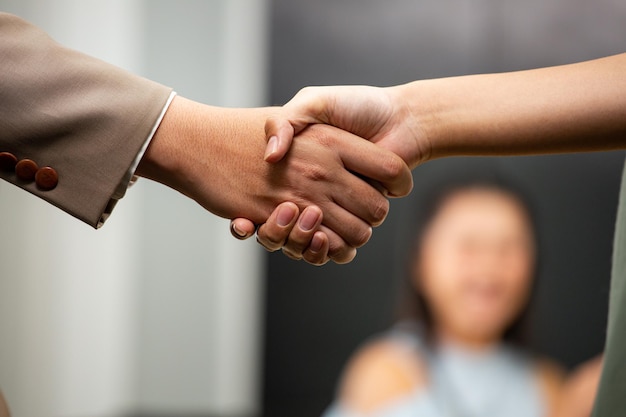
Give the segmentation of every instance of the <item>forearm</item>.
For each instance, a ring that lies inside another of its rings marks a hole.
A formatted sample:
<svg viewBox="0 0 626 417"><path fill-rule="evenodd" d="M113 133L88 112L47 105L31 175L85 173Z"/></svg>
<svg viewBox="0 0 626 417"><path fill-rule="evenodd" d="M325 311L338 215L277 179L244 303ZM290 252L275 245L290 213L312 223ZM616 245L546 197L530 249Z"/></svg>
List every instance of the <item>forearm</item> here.
<svg viewBox="0 0 626 417"><path fill-rule="evenodd" d="M162 183L190 197L212 213L227 218L244 217L256 223L264 223L277 205L285 201L294 202L300 209L316 204L324 213L324 225L338 237L330 242L330 253L341 251L344 240L349 246L359 247L371 237L371 226L381 223L388 211L389 203L375 188L354 173L375 179L398 178L400 183L411 184L410 171L398 156L369 142L359 140L350 134L328 126L313 126L302 131L298 141L284 160L276 164L269 164L263 160L266 143L264 126L267 119L277 109L269 108L241 109L227 109L204 105L177 96L173 101L137 169L137 174Z"/></svg>
<svg viewBox="0 0 626 417"><path fill-rule="evenodd" d="M465 76L453 78L419 81L392 88L409 115L409 123L414 125L412 130L421 133L431 149L427 159L458 155L507 155L614 150L626 148L626 53L606 58L570 65L509 73Z"/></svg>
<svg viewBox="0 0 626 417"><path fill-rule="evenodd" d="M269 142L266 160L275 163L283 158L292 145L294 134L313 124L329 124L350 132L398 155L411 169L428 160L449 156L476 155L516 155L613 150L626 148L626 54L565 66L509 73L478 75L418 81L403 85L383 88L364 86L310 87L302 90L284 106L279 116L267 121L266 129ZM288 250L296 253L304 244L294 246L286 239L290 229L271 226L282 233L271 237L260 230L259 239L262 243L285 242ZM247 224L245 229L253 231L253 225Z"/></svg>
<svg viewBox="0 0 626 417"><path fill-rule="evenodd" d="M263 125L265 120L270 115L271 109L267 108L247 109L232 109L209 106L177 96L173 101L137 169L137 175L148 178L168 186L194 199L205 208L222 217L233 217L232 206L238 207L242 214L251 212L244 202L254 200L249 191L256 188L241 183L240 178L232 173L250 173L246 175L248 183L261 182L259 166L262 160L265 144ZM259 163L252 165L248 153L257 153ZM273 207L269 205L261 210L268 217ZM232 203L237 200L241 205Z"/></svg>

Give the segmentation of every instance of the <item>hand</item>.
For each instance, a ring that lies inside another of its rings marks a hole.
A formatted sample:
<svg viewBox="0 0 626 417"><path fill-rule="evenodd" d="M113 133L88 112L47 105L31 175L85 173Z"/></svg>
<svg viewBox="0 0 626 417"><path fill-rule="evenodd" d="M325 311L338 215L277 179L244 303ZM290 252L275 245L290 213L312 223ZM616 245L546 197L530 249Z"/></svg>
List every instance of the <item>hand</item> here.
<svg viewBox="0 0 626 417"><path fill-rule="evenodd" d="M410 112L406 106L401 106L400 94L393 88L382 88L362 86L342 86L340 87L311 87L303 89L288 103L282 108L278 116L269 118L265 126L268 143L265 156L266 161L274 163L281 160L290 148L294 135L306 128L309 124L326 123L351 132L358 136L365 138L401 156L411 168L428 159L429 153L429 146L422 131L411 121ZM300 254L307 262L314 263L309 253L303 251L307 246L301 241L295 241L287 229L281 229L276 223L259 227L257 241L267 248L278 249L277 243L286 245L283 251L296 255ZM231 230L235 237L242 239L250 237L255 231L255 224L245 219L240 218L233 220ZM386 194L393 197L407 195L403 190L387 188Z"/></svg>
<svg viewBox="0 0 626 417"><path fill-rule="evenodd" d="M301 215L298 207L294 203L287 202L279 205L263 225L259 227L257 242L270 252L281 249L286 256L296 260L304 259L309 263L315 265L323 265L331 259L329 255L329 243L328 234L333 235L331 231L321 224L323 217L322 210L315 206L306 207ZM252 236L255 231L254 225L243 219L236 219L231 222L231 232L237 239L246 239ZM352 260L356 254L356 248L346 247L340 258L346 261ZM290 247L284 247L288 240Z"/></svg>
<svg viewBox="0 0 626 417"><path fill-rule="evenodd" d="M347 246L341 247L342 251L334 255L329 249L329 242L341 239L333 231L321 224L324 215L319 208L315 206L307 207L301 214L298 208L293 203L285 202L278 206L266 222L258 228L257 241L268 251L273 252L281 249L286 256L296 260L304 259L308 263L315 265L323 265L331 260L337 263L346 263L352 260L356 255L356 248ZM235 238L244 240L254 235L256 227L248 220L239 218L231 221L231 233Z"/></svg>
<svg viewBox="0 0 626 417"><path fill-rule="evenodd" d="M313 126L303 130L288 156L276 164L268 164L262 160L265 143L263 128L266 119L277 111L273 109L221 109L203 105L178 97L173 102L138 168L138 174L163 183L192 198L211 212L226 218L245 217L257 223L265 222L274 208L283 201L291 201L301 208L315 205L324 212L323 225L336 234L329 241L329 254L348 254L347 247L360 247L371 237L371 226L381 224L388 211L388 201L372 186L351 172L376 180L391 188L410 188L412 180L408 169L400 158L367 142L358 140L349 134L328 126ZM338 257L338 261L350 260Z"/></svg>
<svg viewBox="0 0 626 417"><path fill-rule="evenodd" d="M398 154L412 168L424 161L442 157L468 155L523 155L624 149L626 145L623 93L626 89L622 69L626 63L626 53L570 65L500 74L486 74L418 81L400 86L386 88L364 87L320 87L303 89L286 105L278 116L269 120L266 126L268 141L266 160L272 162L280 160L290 148L294 133L313 123L327 123L354 133Z"/></svg>
<svg viewBox="0 0 626 417"><path fill-rule="evenodd" d="M410 106L404 104L401 87L393 87L383 88L367 86L337 86L335 87L308 87L303 89L281 109L277 116L269 118L266 124L266 134L268 141L265 157L266 161L274 163L282 159L290 147L294 136L311 124L321 123L334 126L368 140L399 155L411 169L430 158L430 145L424 132L413 116ZM405 196L402 190L389 189L389 196Z"/></svg>

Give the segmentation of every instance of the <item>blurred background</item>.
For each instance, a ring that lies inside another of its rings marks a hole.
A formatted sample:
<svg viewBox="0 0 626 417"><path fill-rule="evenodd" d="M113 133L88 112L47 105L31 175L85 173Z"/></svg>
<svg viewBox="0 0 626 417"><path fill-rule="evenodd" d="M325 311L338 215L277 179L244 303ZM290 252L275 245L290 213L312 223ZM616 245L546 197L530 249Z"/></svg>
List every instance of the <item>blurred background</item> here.
<svg viewBox="0 0 626 417"><path fill-rule="evenodd" d="M387 328L393 321L401 291L413 217L420 208L420 193L437 179L479 171L508 176L525 188L536 206L541 247L537 295L532 307L534 349L571 367L603 350L612 240L623 152L597 154L509 158L459 158L430 162L414 171L415 189L409 198L393 201L390 216L351 265L316 268L259 250L253 242L237 242L228 234L228 222L207 214L196 204L159 185L142 180L132 188L102 231L95 231L11 185L0 183L0 385L16 417L223 416L317 416L329 404L346 359L365 339ZM0 9L20 15L46 30L58 41L175 88L181 95L210 104L237 107L284 103L303 86L325 84L391 85L425 78L522 69L573 62L621 52L626 34L626 4L619 0L315 0L0 0Z"/></svg>

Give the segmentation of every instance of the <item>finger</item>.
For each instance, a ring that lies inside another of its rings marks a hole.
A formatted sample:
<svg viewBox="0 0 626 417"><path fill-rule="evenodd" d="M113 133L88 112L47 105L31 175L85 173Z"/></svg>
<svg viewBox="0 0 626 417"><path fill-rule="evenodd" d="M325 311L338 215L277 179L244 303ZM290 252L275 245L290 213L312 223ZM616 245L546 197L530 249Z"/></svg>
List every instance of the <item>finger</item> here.
<svg viewBox="0 0 626 417"><path fill-rule="evenodd" d="M342 191L331 194L333 204L320 204L324 212L324 223L345 238L351 235L345 233L366 233L365 227L378 226L384 221L389 211L389 201L375 188L367 181L347 171L343 170L334 174L336 188ZM346 239L351 246L360 247L369 239L369 234L365 240L360 242L352 238Z"/></svg>
<svg viewBox="0 0 626 417"><path fill-rule="evenodd" d="M240 240L245 240L249 238L255 234L256 228L255 224L251 221L247 219L241 218L238 218L231 220L230 229L232 236Z"/></svg>
<svg viewBox="0 0 626 417"><path fill-rule="evenodd" d="M279 205L270 216L265 224L261 225L258 229L257 234L257 242L263 246L269 251L275 251L282 248L297 220L299 213L299 208L293 203L287 202Z"/></svg>
<svg viewBox="0 0 626 417"><path fill-rule="evenodd" d="M338 264L345 264L351 262L355 257L357 252L356 248L347 244L345 240L340 237L337 233L322 224L320 227L320 232L323 232L328 238L329 242L328 257L334 262Z"/></svg>
<svg viewBox="0 0 626 417"><path fill-rule="evenodd" d="M302 132L308 140L299 140L293 144L293 158L287 158L277 169L288 173L292 165L301 168L297 161L304 161L307 177L313 181L311 186L315 187L317 183L324 185L317 190L309 190L312 195L319 196L307 201L299 201L300 205L309 206L315 200L324 213L324 224L344 239L347 245L353 248L360 247L368 241L372 233L371 226L380 224L385 218L389 209L389 201L363 179L346 170L334 145L342 141L336 137L352 140L357 144L362 142L353 135L328 126L314 125ZM320 165L310 165L307 159L312 153L322 157ZM267 246L277 250L282 244L282 235L280 240L275 238ZM304 248L300 246L297 250L288 250L289 255L297 257ZM264 230L260 234L262 242L264 238Z"/></svg>
<svg viewBox="0 0 626 417"><path fill-rule="evenodd" d="M338 264L344 264L353 260L356 255L356 248L350 246L336 233L324 225L320 225L319 230L315 232L309 246L303 253L293 253L286 247L283 248L283 253L290 258L297 260L303 259L307 262L314 265L322 265L331 260Z"/></svg>
<svg viewBox="0 0 626 417"><path fill-rule="evenodd" d="M329 247L330 244L328 236L323 232L317 231L314 235L309 246L303 254L303 259L308 263L313 265L320 266L326 264L330 259L328 255Z"/></svg>
<svg viewBox="0 0 626 417"><path fill-rule="evenodd" d="M379 193L387 198L400 198L404 196L402 196L391 194L380 182L366 178L363 178L366 182L378 191Z"/></svg>
<svg viewBox="0 0 626 417"><path fill-rule="evenodd" d="M256 239L257 243L260 245L269 252L274 252L278 249L269 248L271 247L266 246L266 243L260 239L258 235L257 234Z"/></svg>
<svg viewBox="0 0 626 417"><path fill-rule="evenodd" d="M293 257L302 257L305 250L311 245L313 237L321 224L323 219L322 210L316 206L309 206L302 211L295 225L291 231L284 246L284 250L287 250Z"/></svg>
<svg viewBox="0 0 626 417"><path fill-rule="evenodd" d="M295 135L311 124L320 123L329 123L328 114L330 110L328 88L322 87L305 87L298 92L283 108L280 116L271 117L266 121L265 130L268 142L264 159L270 163L275 163L281 160L287 153L291 145Z"/></svg>
<svg viewBox="0 0 626 417"><path fill-rule="evenodd" d="M348 133L332 128L326 127L333 130L328 133L336 137L336 143L335 148L338 152L346 168L351 171L378 182L387 190L387 194L397 197L405 196L409 194L413 186L413 178L409 168L399 156L370 142Z"/></svg>
<svg viewBox="0 0 626 417"><path fill-rule="evenodd" d="M294 129L289 120L277 117L271 117L266 120L265 128L266 136L268 141L264 158L265 161L271 163L275 163L281 160L286 154L291 146L294 135Z"/></svg>
<svg viewBox="0 0 626 417"><path fill-rule="evenodd" d="M366 243L371 235L371 225L378 225L383 222L389 212L389 202L384 196L364 180L345 169L341 162L336 160L337 164L331 171L324 165L312 168L308 174L313 179L321 183L329 183L320 191L326 194L326 198L316 204L324 211L324 224L336 232L346 240L347 244L353 247L359 247ZM306 146L315 141L320 142L331 151L334 159L340 157L334 146L346 148L345 140L354 141L357 151L362 141L351 134L329 126L319 125L309 126L303 133L309 140L300 140L294 143L294 152L308 155L313 148ZM342 152L349 153L344 148ZM377 145L369 144L375 148Z"/></svg>
<svg viewBox="0 0 626 417"><path fill-rule="evenodd" d="M361 247L368 242L372 234L372 229L371 224L363 220L357 215L353 214L357 209L349 207L353 206L356 207L357 203L348 197L342 197L338 202L326 203L320 205L324 214L324 219L322 224L326 226L342 238L348 246L355 248ZM341 206L340 204L344 204L347 208Z"/></svg>

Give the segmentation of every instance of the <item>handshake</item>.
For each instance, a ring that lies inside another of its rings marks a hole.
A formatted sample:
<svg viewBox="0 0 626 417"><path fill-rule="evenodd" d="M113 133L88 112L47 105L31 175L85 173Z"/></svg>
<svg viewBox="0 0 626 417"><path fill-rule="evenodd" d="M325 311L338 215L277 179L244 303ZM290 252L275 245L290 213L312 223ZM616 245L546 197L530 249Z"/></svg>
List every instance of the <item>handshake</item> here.
<svg viewBox="0 0 626 417"><path fill-rule="evenodd" d="M269 251L282 249L284 254L294 259L304 259L310 263L319 265L331 260L340 263L350 262L356 254L356 249L366 243L372 235L372 228L382 223L390 210L387 197L403 197L413 189L410 168L418 164L427 147L422 136L410 130L399 100L394 98L394 89L355 86L306 88L299 93L286 105L266 121L265 128L267 143L264 159L274 171L285 165L298 173L300 180L289 183L297 197L307 196L280 204L258 229L257 241ZM231 221L231 232L236 238L244 239L251 236L256 228L252 221L240 218ZM316 155L327 154L323 160L317 160ZM299 163L293 164L298 155L303 155ZM311 195L313 187L324 186Z"/></svg>
<svg viewBox="0 0 626 417"><path fill-rule="evenodd" d="M403 197L412 190L411 169L424 162L445 156L508 155L613 150L626 148L626 122L622 97L626 94L623 72L626 62L626 53L583 63L511 73L477 75L420 81L384 88L362 86L306 87L282 108L228 109L207 106L178 97L172 103L137 169L137 174L163 183L184 193L215 214L232 220L231 231L236 238L245 239L256 233L258 242L271 251L282 249L287 256L319 265L328 262L346 263L354 258L357 249L370 239L373 227L382 223L389 212L388 197Z"/></svg>
<svg viewBox="0 0 626 417"><path fill-rule="evenodd" d="M137 170L137 174L163 183L192 198L212 213L232 220L231 231L240 240L252 236L258 228L258 241L269 250L282 249L288 256L320 265L332 260L344 264L354 258L357 249L370 239L373 227L382 223L390 210L387 198L406 196L412 190L412 178L409 166L416 166L428 148L421 134L401 118L408 113L398 107L394 88L356 87L305 88L290 102L281 108L231 109L210 107L176 96L167 112Z"/></svg>

